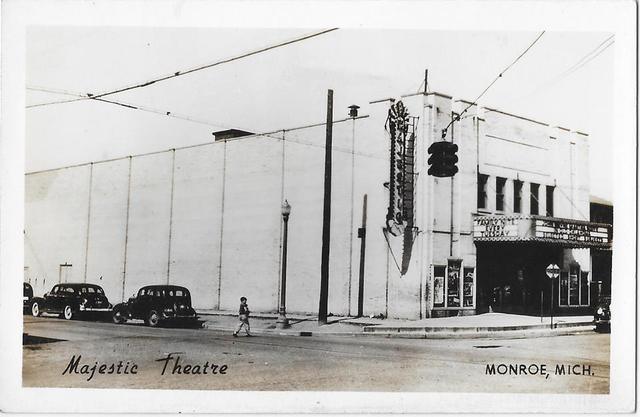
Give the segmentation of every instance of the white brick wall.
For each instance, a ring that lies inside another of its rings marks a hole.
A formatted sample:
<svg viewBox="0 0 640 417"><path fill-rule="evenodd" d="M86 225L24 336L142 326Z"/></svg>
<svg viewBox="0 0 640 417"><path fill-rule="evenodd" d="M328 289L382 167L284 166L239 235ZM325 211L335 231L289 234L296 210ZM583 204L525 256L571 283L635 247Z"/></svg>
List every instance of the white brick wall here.
<svg viewBox="0 0 640 417"><path fill-rule="evenodd" d="M278 306L282 225L280 207L285 197L290 204L287 304L289 312L316 312L318 308L321 250L325 127L292 131L267 137L248 137L177 150L162 153L131 158L130 194L127 229L127 205L129 186L129 158L93 164L88 252L86 248L90 165L26 175L25 267L38 296L58 281L59 265L68 261L74 281L82 281L87 261L87 281L102 285L113 303L130 296L142 285L168 282L190 287L196 308L236 309L240 296L247 296L254 311L276 311ZM389 102L373 104L361 109L371 117L334 124L333 179L329 311L335 314L356 314L360 241L356 234L361 222L363 195L368 194L364 314L388 313L392 317L418 318L432 306L432 264L445 265L450 256L462 258L465 266L476 265L475 245L470 234L476 209L476 171L489 175L487 210L495 210L495 176L506 177L505 214L513 208L513 178L523 180L522 214L529 213L529 182L540 183L540 213L544 214L545 185L556 185L555 216L580 218L578 211L588 214L587 137L493 111L477 112L474 105L454 127L454 140L459 146L459 172L454 179L454 234L450 252L451 179L426 176L426 150L433 141L441 140L441 130L449 123L452 101L448 96L434 94L403 99L413 116L418 116L418 165L416 223L420 231L414 244L409 272L401 277L395 264L402 259L402 238L390 236L391 253L383 234L389 194L382 184L389 180L389 138L384 128ZM351 143L355 143L354 170L352 174ZM573 163L568 162L570 145L573 149ZM569 170L574 167L573 191ZM467 105L458 103L459 111Z"/></svg>

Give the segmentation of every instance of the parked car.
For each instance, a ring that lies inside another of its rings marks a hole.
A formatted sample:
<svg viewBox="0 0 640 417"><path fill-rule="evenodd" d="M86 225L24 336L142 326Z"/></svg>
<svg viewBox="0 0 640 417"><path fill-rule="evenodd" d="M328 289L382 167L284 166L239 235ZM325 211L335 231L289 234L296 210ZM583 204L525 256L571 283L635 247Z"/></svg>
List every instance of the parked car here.
<svg viewBox="0 0 640 417"><path fill-rule="evenodd" d="M106 313L112 311L112 306L105 295L104 291L99 285L80 283L67 283L55 285L50 292L46 293L43 297L37 297L33 298L31 309L33 316L38 316L43 313L57 313L62 318L69 320L80 314L93 313Z"/></svg>
<svg viewBox="0 0 640 417"><path fill-rule="evenodd" d="M24 282L23 285L23 314L31 311L33 295L33 290L32 286L28 283Z"/></svg>
<svg viewBox="0 0 640 417"><path fill-rule="evenodd" d="M610 322L611 314L610 310L611 296L604 296L606 297L601 297L596 305L594 316L595 330L598 332L610 332Z"/></svg>
<svg viewBox="0 0 640 417"><path fill-rule="evenodd" d="M112 316L115 323L120 324L125 322L130 319L143 319L148 326L154 327L163 322L174 321L181 321L187 323L193 324L197 323L198 317L195 310L191 307L191 299L189 290L184 287L172 285L151 285L140 288L137 294L129 299L127 302L121 303L114 306Z"/></svg>

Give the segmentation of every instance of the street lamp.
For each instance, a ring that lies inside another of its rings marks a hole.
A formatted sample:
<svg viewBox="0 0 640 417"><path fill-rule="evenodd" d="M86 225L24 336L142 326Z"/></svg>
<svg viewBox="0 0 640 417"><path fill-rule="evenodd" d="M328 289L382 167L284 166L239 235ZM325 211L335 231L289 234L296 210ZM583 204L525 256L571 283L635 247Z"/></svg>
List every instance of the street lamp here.
<svg viewBox="0 0 640 417"><path fill-rule="evenodd" d="M276 327L282 329L289 327L289 323L286 314L286 309L285 305L286 299L286 283L287 261L287 250L288 228L288 221L291 211L291 207L286 199L282 206L281 214L282 214L284 225L282 259L281 287L280 296L279 316L276 322Z"/></svg>

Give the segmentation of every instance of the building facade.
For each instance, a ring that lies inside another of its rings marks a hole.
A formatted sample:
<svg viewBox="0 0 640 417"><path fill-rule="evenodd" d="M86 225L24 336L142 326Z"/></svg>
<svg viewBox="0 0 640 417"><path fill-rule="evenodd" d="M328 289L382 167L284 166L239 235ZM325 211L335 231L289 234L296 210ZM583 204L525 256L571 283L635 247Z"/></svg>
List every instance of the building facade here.
<svg viewBox="0 0 640 417"><path fill-rule="evenodd" d="M555 263L562 269L553 289L555 310L567 314L584 311L592 301L591 249L611 250L611 226L589 221L588 136L580 133L491 109L468 104L437 93L370 102L365 116L340 118L333 123L332 206L329 275L329 313L355 316L361 303L364 315L415 318L496 311L537 313L550 307L551 287L544 268ZM289 222L287 276L287 311L301 313L318 312L321 262L325 124L320 124L265 134L217 134L216 141L189 147L26 174L25 279L39 296L58 282L89 282L101 285L112 302L124 301L142 285L168 283L190 287L195 309L235 310L239 298L246 295L254 311L278 311L283 225L280 206L285 199L293 206ZM442 130L450 124L445 139L458 144L459 172L452 178L436 178L427 174L429 145L442 139ZM404 109L398 117L399 101Z"/></svg>
<svg viewBox="0 0 640 417"><path fill-rule="evenodd" d="M611 296L612 266L612 250L600 249L597 248L592 251L592 265L594 290L594 294L596 298ZM596 223L613 224L613 206L611 202L591 195L590 204L590 218L592 222Z"/></svg>

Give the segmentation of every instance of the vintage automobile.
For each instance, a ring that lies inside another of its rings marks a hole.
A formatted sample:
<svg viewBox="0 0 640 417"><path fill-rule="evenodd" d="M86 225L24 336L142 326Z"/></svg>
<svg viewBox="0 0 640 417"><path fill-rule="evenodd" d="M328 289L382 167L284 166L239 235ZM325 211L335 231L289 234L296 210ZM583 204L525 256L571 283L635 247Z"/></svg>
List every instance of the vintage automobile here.
<svg viewBox="0 0 640 417"><path fill-rule="evenodd" d="M186 324L196 324L198 321L198 317L191 305L190 291L184 287L172 285L151 285L140 288L137 294L129 299L127 302L121 303L114 306L112 316L115 323L120 324L125 322L130 319L143 319L148 326L154 327L164 322L183 322Z"/></svg>
<svg viewBox="0 0 640 417"><path fill-rule="evenodd" d="M610 310L611 296L601 296L596 306L594 316L595 332L610 332L610 324L611 314Z"/></svg>
<svg viewBox="0 0 640 417"><path fill-rule="evenodd" d="M28 283L24 282L23 285L23 314L31 311L33 295L33 290L32 286Z"/></svg>
<svg viewBox="0 0 640 417"><path fill-rule="evenodd" d="M82 283L66 283L55 285L50 292L46 293L43 297L35 297L32 302L31 311L33 316L38 316L44 313L50 313L59 314L61 318L69 320L81 314L94 313L107 313L112 310L112 306L105 295L104 290L98 285Z"/></svg>

